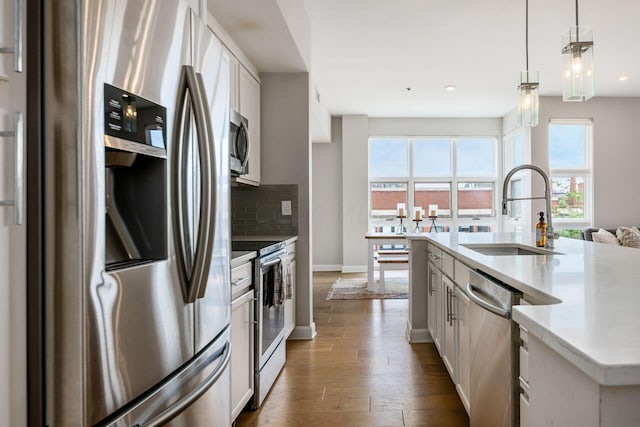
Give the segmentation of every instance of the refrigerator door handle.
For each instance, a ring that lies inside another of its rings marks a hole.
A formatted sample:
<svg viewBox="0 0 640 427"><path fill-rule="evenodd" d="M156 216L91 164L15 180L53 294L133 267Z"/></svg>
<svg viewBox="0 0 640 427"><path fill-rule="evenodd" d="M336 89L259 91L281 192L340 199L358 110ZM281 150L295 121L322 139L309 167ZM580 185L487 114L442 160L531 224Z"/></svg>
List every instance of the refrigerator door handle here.
<svg viewBox="0 0 640 427"><path fill-rule="evenodd" d="M196 73L197 86L201 102L203 118L203 125L205 132L206 140L199 140L199 143L204 145L203 152L208 152L209 167L207 169L207 176L202 176L203 184L207 178L207 186L203 185L203 191L206 186L206 194L209 210L201 220L201 225L203 220L207 221L208 233L203 256L204 266L203 277L198 289L197 298L203 298L205 294L208 281L208 275L214 248L216 223L217 205L217 166L215 154L215 144L211 119L211 115L207 101L206 90L203 78L201 73Z"/></svg>
<svg viewBox="0 0 640 427"><path fill-rule="evenodd" d="M231 343L227 342L222 350L222 360L218 366L204 381L182 398L170 406L148 422L141 424L142 427L157 427L163 425L183 412L203 395L220 377L229 364L231 355ZM221 354L218 352L210 357L215 360Z"/></svg>
<svg viewBox="0 0 640 427"><path fill-rule="evenodd" d="M174 233L177 249L177 264L185 302L192 303L197 299L198 291L207 279L209 271L209 263L207 259L212 234L210 217L212 212L211 188L211 150L206 142L208 138L207 122L197 77L192 66L183 66L179 84L178 99L174 130L172 165L172 201L174 213ZM190 259L191 252L186 220L187 213L186 198L187 188L186 163L188 159L188 145L185 139L189 137L189 111L193 111L196 127L201 181L199 222L193 263Z"/></svg>

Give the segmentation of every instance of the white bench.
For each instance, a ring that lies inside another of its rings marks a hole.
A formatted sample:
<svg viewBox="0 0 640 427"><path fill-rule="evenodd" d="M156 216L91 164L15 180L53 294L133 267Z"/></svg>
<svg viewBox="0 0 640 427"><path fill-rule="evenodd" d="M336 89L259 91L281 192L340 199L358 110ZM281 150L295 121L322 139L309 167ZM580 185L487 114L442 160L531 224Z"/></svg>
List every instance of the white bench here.
<svg viewBox="0 0 640 427"><path fill-rule="evenodd" d="M385 292L385 280L384 276L386 270L407 270L408 268L409 258L408 251L404 250L379 250L376 257L379 267L379 273L380 291Z"/></svg>

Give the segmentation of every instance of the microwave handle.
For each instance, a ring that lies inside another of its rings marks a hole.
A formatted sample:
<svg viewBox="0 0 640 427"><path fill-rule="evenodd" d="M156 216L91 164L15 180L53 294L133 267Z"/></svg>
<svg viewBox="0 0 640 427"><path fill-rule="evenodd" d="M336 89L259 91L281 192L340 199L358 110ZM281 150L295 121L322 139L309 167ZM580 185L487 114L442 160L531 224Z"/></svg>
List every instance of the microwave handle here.
<svg viewBox="0 0 640 427"><path fill-rule="evenodd" d="M248 134L248 130L245 127L243 123L242 122L238 132L244 134L244 139L246 142L246 150L245 155L243 159L241 159L241 168L245 168L248 162L250 155L251 147ZM238 143L238 139L236 139L236 144Z"/></svg>

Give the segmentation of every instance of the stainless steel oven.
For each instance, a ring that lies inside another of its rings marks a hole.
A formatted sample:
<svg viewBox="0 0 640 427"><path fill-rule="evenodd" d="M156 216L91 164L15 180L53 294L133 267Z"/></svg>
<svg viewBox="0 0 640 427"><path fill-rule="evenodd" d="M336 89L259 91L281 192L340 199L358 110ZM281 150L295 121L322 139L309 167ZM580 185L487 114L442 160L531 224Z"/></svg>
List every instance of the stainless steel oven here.
<svg viewBox="0 0 640 427"><path fill-rule="evenodd" d="M252 409L259 408L286 362L286 343L285 337L283 296L284 288L284 264L286 260L285 242L261 241L232 241L232 250L257 250L259 256L254 259L255 309L255 357L254 361L255 377L255 388Z"/></svg>

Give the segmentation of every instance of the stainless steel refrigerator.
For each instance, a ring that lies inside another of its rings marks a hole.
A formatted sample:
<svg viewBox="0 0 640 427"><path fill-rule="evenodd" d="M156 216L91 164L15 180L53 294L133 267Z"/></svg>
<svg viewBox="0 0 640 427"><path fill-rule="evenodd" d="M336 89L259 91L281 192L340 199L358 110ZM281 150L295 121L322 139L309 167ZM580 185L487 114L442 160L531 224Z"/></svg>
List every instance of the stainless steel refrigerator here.
<svg viewBox="0 0 640 427"><path fill-rule="evenodd" d="M175 0L58 0L54 2L31 2L27 31L30 130L28 136L29 199L28 216L30 227L29 328L29 424L54 426L133 425L230 426L230 396L229 171L229 59L222 45L186 2Z"/></svg>

